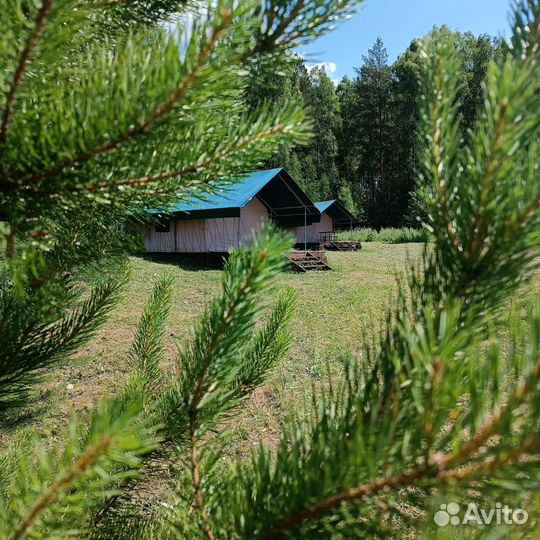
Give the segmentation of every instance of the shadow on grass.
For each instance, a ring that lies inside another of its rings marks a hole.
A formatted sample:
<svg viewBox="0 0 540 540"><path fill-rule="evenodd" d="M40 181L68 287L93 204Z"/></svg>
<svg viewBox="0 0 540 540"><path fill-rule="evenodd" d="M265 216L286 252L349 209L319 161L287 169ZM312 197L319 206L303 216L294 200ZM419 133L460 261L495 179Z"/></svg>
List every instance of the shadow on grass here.
<svg viewBox="0 0 540 540"><path fill-rule="evenodd" d="M52 394L51 390L40 391L39 394L31 392L19 402L12 402L10 407L0 413L0 424L4 433L8 433L34 421L39 418L43 417L49 406L48 399Z"/></svg>
<svg viewBox="0 0 540 540"><path fill-rule="evenodd" d="M223 270L225 260L223 256L217 254L214 256L209 257L205 256L192 256L188 257L177 254L157 254L153 255L147 254L137 254L136 257L142 260L159 264L163 264L175 266L185 271L192 272L215 270Z"/></svg>

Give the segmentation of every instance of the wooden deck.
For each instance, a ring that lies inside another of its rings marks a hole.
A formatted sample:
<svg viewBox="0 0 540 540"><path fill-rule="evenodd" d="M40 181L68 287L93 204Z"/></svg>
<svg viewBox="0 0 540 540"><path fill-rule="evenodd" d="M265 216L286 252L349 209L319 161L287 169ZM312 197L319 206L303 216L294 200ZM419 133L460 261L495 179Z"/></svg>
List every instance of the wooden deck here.
<svg viewBox="0 0 540 540"><path fill-rule="evenodd" d="M330 242L325 242L320 244L320 247L325 250L336 251L359 251L362 247L361 243L357 242L343 241L332 241Z"/></svg>
<svg viewBox="0 0 540 540"><path fill-rule="evenodd" d="M332 270L328 263L327 257L324 251L293 251L288 254L288 257L291 262L292 270L299 272L306 272L312 270L325 271Z"/></svg>
<svg viewBox="0 0 540 540"><path fill-rule="evenodd" d="M337 240L337 231L326 231L324 232L320 232L320 249L326 250L337 251L356 251L361 250L362 246L360 242Z"/></svg>

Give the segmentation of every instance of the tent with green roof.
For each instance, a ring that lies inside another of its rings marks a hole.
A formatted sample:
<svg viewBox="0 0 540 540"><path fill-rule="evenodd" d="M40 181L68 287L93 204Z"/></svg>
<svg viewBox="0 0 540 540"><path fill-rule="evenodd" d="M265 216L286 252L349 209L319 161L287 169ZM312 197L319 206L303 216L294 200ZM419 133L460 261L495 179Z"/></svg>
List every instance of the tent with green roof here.
<svg viewBox="0 0 540 540"><path fill-rule="evenodd" d="M220 181L207 187L205 191L198 192L168 208L147 210L148 213L156 217L157 224L145 226L145 243L148 253L158 253L224 253L243 242L264 222L272 220L285 228L296 229L298 243L304 242L305 236L301 230L319 222L321 214L309 197L303 191L285 169L277 168L252 173L238 180Z"/></svg>
<svg viewBox="0 0 540 540"><path fill-rule="evenodd" d="M315 203L316 208L321 212L319 213L328 215L332 221L333 229L334 231L341 230L347 230L359 227L361 222L349 211L341 201L335 199Z"/></svg>
<svg viewBox="0 0 540 540"><path fill-rule="evenodd" d="M354 229L360 226L359 220L338 200L329 200L315 203L315 207L320 211L320 220L311 224L304 228L297 228L297 235L305 234L306 243L313 245L318 245L326 242L330 240L335 241L337 231Z"/></svg>

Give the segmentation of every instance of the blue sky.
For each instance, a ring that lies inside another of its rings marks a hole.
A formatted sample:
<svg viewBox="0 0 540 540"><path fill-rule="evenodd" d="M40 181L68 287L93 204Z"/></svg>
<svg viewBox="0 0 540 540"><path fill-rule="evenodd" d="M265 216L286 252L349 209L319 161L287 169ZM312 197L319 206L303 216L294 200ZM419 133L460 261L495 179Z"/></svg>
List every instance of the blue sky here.
<svg viewBox="0 0 540 540"><path fill-rule="evenodd" d="M344 75L354 76L354 67L360 67L362 55L365 55L378 36L382 38L388 51L390 63L405 50L413 38L423 37L435 25L446 24L453 29L461 31L470 31L476 34L487 33L493 35L509 36L509 28L507 18L510 7L510 0L366 0L360 7L358 13L351 19L340 23L335 30L306 47L301 47L299 51L306 59L306 64L310 65L320 62L326 62L327 73L337 81Z"/></svg>

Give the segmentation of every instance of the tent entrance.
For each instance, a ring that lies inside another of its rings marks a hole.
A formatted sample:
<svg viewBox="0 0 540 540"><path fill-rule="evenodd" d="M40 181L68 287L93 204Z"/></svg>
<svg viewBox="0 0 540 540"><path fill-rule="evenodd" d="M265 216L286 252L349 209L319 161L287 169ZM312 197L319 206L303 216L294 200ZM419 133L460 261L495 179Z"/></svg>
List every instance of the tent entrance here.
<svg viewBox="0 0 540 540"><path fill-rule="evenodd" d="M311 213L309 212L310 208L306 205L299 205L295 206L289 206L269 209L269 218L286 228L295 227L303 227L303 241L304 251L307 251L307 227L315 221Z"/></svg>

